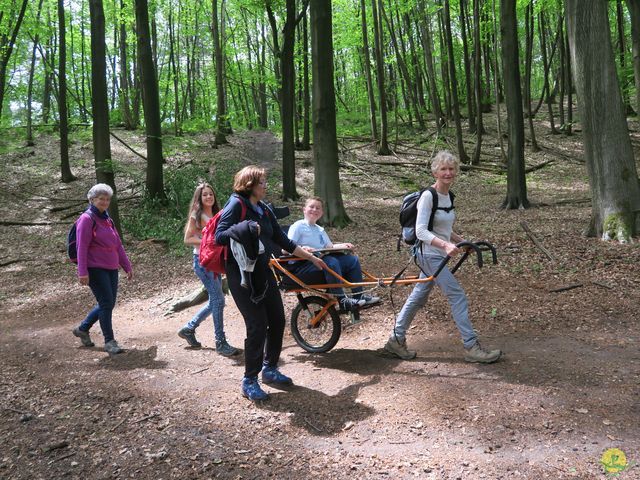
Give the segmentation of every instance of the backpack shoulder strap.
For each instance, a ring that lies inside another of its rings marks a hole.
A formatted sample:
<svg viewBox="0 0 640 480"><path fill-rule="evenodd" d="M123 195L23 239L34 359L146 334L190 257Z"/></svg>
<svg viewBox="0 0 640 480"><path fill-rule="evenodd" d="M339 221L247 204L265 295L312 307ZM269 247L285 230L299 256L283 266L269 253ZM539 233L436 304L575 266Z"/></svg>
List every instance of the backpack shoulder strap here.
<svg viewBox="0 0 640 480"><path fill-rule="evenodd" d="M430 186L425 190L427 190L431 193L432 197L432 208L428 224L428 229L429 231L433 231L433 227L434 217L436 212L438 208L438 196L437 192L435 188L431 186Z"/></svg>
<svg viewBox="0 0 640 480"><path fill-rule="evenodd" d="M237 198L241 206L241 211L240 220L238 221L242 221L246 218L247 207L245 199L240 195L236 193L233 193L233 196Z"/></svg>

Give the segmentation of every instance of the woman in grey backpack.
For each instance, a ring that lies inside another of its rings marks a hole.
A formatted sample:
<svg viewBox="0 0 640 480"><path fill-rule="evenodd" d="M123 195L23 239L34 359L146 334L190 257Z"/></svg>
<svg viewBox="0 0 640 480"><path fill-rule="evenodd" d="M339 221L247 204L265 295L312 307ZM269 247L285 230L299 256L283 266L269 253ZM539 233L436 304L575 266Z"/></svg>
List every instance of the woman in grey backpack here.
<svg viewBox="0 0 640 480"><path fill-rule="evenodd" d="M432 213L433 201L432 192L427 189L423 192L417 205L416 234L418 241L415 253L422 277L433 274L447 255L452 256L461 252L455 245L465 240L453 231L455 214L449 193L450 188L454 182L459 171L459 160L448 151L439 151L431 163L432 174L436 180L433 185L438 196L438 208L434 214L432 229L429 229L429 220ZM453 318L461 335L465 352L464 359L469 362L490 363L497 361L503 353L499 350L487 350L481 346L476 333L469 319L467 298L464 291L449 269L445 267L432 282L420 283L416 284L396 320L394 328L383 349L395 356L406 360L416 358L416 351L407 349L406 340L406 333L419 309L425 305L434 284L438 285L449 302Z"/></svg>

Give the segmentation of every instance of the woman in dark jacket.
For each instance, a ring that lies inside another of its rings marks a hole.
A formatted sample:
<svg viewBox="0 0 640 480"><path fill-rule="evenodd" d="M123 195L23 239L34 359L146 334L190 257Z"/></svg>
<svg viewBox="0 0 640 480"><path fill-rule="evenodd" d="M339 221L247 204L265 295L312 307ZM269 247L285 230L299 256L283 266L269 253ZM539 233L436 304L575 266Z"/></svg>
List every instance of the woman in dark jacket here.
<svg viewBox="0 0 640 480"><path fill-rule="evenodd" d="M236 174L234 180L234 193L224 207L215 235L216 243L229 246L233 240L244 246L248 256L252 256L256 245L249 245L246 238L253 235L257 237L259 248L249 285L242 286L242 277L236 256L238 248L230 249L225 269L231 294L244 319L246 327L245 352L245 373L242 382L242 394L250 400L259 401L269 398L258 382L258 375L262 370L262 380L264 384L293 385L292 380L280 372L277 367L281 351L285 324L284 308L278 287L268 265L273 250L279 247L311 262L319 268L327 268L323 261L299 247L284 234L273 213L262 201L266 193L266 171L258 166L247 166Z"/></svg>

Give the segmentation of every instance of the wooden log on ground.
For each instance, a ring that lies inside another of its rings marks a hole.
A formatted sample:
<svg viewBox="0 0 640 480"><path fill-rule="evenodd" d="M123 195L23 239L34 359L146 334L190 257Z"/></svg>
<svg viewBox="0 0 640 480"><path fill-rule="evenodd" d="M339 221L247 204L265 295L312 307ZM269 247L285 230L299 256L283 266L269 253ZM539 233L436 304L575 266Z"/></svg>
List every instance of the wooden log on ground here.
<svg viewBox="0 0 640 480"><path fill-rule="evenodd" d="M525 221L520 222L520 224L523 229L527 234L537 248L542 251L549 260L555 261L554 257L551 254L542 244L541 242L535 235L531 230Z"/></svg>

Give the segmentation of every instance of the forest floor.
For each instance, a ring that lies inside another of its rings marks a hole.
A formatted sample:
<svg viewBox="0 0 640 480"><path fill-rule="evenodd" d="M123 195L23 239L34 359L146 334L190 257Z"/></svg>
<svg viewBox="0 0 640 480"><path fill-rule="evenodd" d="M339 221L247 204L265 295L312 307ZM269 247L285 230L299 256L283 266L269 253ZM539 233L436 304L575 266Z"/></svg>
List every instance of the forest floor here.
<svg viewBox="0 0 640 480"><path fill-rule="evenodd" d="M362 313L362 322L345 327L337 346L326 354L307 354L298 347L287 329L281 363L282 371L294 378L295 386L284 391L267 387L271 400L255 405L239 395L244 357L224 358L215 353L212 324L205 322L197 332L204 348L191 349L175 334L198 307L165 316L169 304L199 286L188 257L168 253L160 242L128 240L126 246L136 271L133 282L122 280L113 322L117 339L127 352L111 357L102 351L99 327L91 331L97 347L83 349L71 332L94 302L90 291L80 286L64 252L64 236L94 177L90 139L72 144L72 167L79 180L67 185L58 182L58 144L53 136L38 136L35 147L0 148L0 214L1 220L43 224L0 226L0 479L99 478L165 479L169 478L278 479L328 478L419 479L606 478L600 460L607 449L617 447L627 454L629 465L617 478L640 479L639 332L640 279L639 244L621 245L581 236L590 216L589 189L579 133L571 137L548 134L541 123L537 134L542 151L526 153L527 167L552 162L526 176L531 209L506 211L499 208L506 191L506 176L479 169L462 173L455 186L457 229L465 238L490 240L498 249L499 263L479 270L469 261L458 274L468 294L472 320L486 346L503 349L505 357L493 365L467 364L445 299L438 290L414 321L407 342L419 354L414 361L401 361L384 355L382 349L409 288L379 289L385 303ZM333 240L354 242L365 269L378 275L395 273L408 262L408 251L396 252L397 214L402 193L432 181L427 168L375 162L423 162L432 151L431 143L396 145L397 157L377 158L372 148L354 139L342 139L341 178L345 204L353 223L343 230L328 229ZM280 144L267 132L242 132L230 137L231 144L212 150L208 135L185 137L168 158L169 162L238 158L275 167L279 164ZM226 297L225 326L231 345L243 346L244 325L231 297ZM313 191L311 152L298 152L298 189L303 196ZM145 163L113 140L113 155L140 172ZM483 163L498 162L500 150L494 136L485 137ZM136 187L120 177L121 213L135 208L135 199L124 200ZM143 152L143 135L119 132L131 144ZM536 247L520 223L525 222L550 256ZM292 221L300 217L301 202L291 202ZM283 295L288 316L296 299ZM640 142L637 123L632 123L634 146Z"/></svg>

